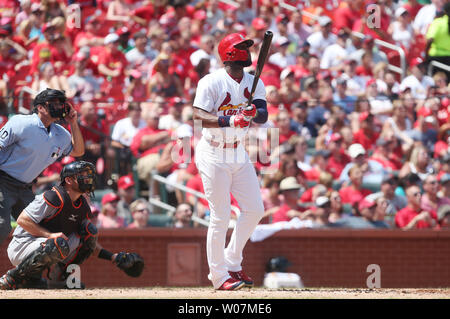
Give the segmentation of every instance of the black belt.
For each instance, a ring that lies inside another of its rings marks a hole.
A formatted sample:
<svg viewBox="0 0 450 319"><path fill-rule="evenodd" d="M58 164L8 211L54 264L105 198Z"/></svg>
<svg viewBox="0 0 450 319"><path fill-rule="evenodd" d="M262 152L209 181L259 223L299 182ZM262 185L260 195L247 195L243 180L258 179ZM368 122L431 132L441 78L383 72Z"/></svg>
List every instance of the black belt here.
<svg viewBox="0 0 450 319"><path fill-rule="evenodd" d="M33 184L34 181L30 183L25 183L13 177L5 172L1 170L0 171L0 178L3 178L13 184L20 187L25 188L30 188Z"/></svg>

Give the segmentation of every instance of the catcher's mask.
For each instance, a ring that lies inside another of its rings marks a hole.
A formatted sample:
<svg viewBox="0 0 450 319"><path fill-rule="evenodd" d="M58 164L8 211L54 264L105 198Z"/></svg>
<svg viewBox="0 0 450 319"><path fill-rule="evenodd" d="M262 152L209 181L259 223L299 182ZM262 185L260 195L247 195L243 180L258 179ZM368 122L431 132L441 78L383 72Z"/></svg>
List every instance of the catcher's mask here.
<svg viewBox="0 0 450 319"><path fill-rule="evenodd" d="M33 105L34 105L34 109L36 112L38 104L48 108L51 118L63 119L69 114L70 110L70 105L67 101L64 91L47 88L47 89L39 93L34 100Z"/></svg>
<svg viewBox="0 0 450 319"><path fill-rule="evenodd" d="M96 175L96 171L94 166L92 163L84 161L76 161L64 166L60 174L61 185L64 185L66 177L72 177L76 178L80 191L84 193L91 193L95 190Z"/></svg>

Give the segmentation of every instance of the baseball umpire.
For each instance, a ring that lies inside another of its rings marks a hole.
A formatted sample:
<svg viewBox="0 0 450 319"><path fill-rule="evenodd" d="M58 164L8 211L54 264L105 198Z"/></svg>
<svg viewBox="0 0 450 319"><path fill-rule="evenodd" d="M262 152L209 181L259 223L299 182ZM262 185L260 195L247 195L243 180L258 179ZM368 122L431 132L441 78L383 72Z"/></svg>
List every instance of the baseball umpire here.
<svg viewBox="0 0 450 319"><path fill-rule="evenodd" d="M31 188L33 182L41 172L60 157L67 155L78 157L84 155L84 141L77 122L77 113L66 100L65 91L46 89L37 95L33 103L33 115L16 115L11 118L0 131L0 243L8 236L11 230L10 221L10 214L16 219L26 205L35 198ZM55 122L65 118L70 125L71 133Z"/></svg>
<svg viewBox="0 0 450 319"><path fill-rule="evenodd" d="M14 232L12 240L7 249L9 259L15 267L0 278L0 289L35 288L67 288L65 279L68 277L67 268L70 264L80 264L93 254L110 261L130 276L136 277L141 275L144 265L143 259L137 253L126 253L122 252L114 254L102 248L98 242L98 232L95 226L90 221L92 214L85 195L90 193L94 190L96 177L95 167L92 163L81 161L76 161L64 166L60 174L62 184L37 196L23 211L19 216L17 221L18 225ZM52 267L51 271L47 271L48 281L43 278L43 271Z"/></svg>

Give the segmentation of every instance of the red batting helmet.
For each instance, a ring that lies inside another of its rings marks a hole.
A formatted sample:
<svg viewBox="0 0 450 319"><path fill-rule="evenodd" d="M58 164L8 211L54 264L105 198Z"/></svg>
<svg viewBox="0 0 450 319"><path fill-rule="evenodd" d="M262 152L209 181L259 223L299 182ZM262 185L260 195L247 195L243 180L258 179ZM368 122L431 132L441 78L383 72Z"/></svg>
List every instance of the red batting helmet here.
<svg viewBox="0 0 450 319"><path fill-rule="evenodd" d="M218 52L222 62L231 61L246 61L248 58L248 53L245 49L252 46L254 43L254 41L250 39L245 39L243 35L239 33L232 33L223 38L220 42L218 46Z"/></svg>

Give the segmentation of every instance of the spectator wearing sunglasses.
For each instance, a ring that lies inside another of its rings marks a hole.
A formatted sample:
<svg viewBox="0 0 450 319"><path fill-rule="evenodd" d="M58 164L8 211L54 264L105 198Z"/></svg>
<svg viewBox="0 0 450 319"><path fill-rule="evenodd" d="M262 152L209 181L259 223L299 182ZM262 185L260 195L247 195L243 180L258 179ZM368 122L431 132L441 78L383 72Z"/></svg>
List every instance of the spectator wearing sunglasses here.
<svg viewBox="0 0 450 319"><path fill-rule="evenodd" d="M435 227L437 218L436 214L432 211L427 211L422 209L421 206L422 194L419 187L415 185L407 187L406 194L408 202L407 206L398 212L395 217L395 223L397 227L404 230L417 229L430 229Z"/></svg>
<svg viewBox="0 0 450 319"><path fill-rule="evenodd" d="M431 211L436 215L438 210L443 204L450 204L450 198L446 197L439 197L438 194L440 186L438 182L437 176L433 174L429 174L424 181L423 185L424 193L421 200L421 208L427 211Z"/></svg>
<svg viewBox="0 0 450 319"><path fill-rule="evenodd" d="M130 204L130 209L133 221L126 227L129 229L139 229L149 227L148 221L150 212L149 209L149 203L144 199L143 198L139 198L134 201Z"/></svg>

